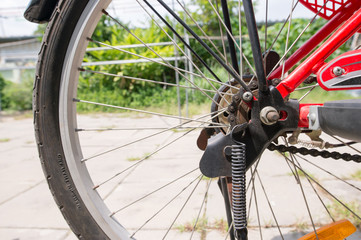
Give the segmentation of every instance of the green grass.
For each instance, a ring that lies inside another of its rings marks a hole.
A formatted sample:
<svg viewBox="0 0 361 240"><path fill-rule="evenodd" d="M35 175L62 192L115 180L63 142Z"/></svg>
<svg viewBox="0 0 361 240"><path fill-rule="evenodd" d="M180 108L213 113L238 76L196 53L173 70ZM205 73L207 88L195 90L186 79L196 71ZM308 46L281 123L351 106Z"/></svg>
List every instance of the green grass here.
<svg viewBox="0 0 361 240"><path fill-rule="evenodd" d="M211 223L206 217L201 217L203 218L199 218L195 230L194 228L194 224L195 226L196 219L194 219L183 224L177 225L175 227L178 231L183 232L192 232L193 230L202 234L202 231L204 235L207 230L216 230L221 232L224 233L228 231L228 224L226 220L222 218L218 219L214 219Z"/></svg>
<svg viewBox="0 0 361 240"><path fill-rule="evenodd" d="M352 179L361 181L361 170L356 171L354 174L351 175Z"/></svg>
<svg viewBox="0 0 361 240"><path fill-rule="evenodd" d="M309 224L305 221L301 220L303 219L298 219L296 222L294 228L295 226L295 231L298 232L304 232L309 228Z"/></svg>
<svg viewBox="0 0 361 240"><path fill-rule="evenodd" d="M338 202L335 199L332 203L327 205L328 210L329 208L330 213L335 219L336 221L340 220L345 219L349 220L354 226L360 230L361 230L361 220L351 212L352 211L357 214L359 217L361 214L361 208L359 202L353 201L349 202L341 201L343 203L348 207L351 211L346 208Z"/></svg>
<svg viewBox="0 0 361 240"><path fill-rule="evenodd" d="M144 160L149 158L151 157L150 154L152 153L144 153L143 156L131 157L126 158L127 161L132 161L130 162L135 161Z"/></svg>
<svg viewBox="0 0 361 240"><path fill-rule="evenodd" d="M0 140L0 144L1 143L9 142L11 140L8 138L1 138Z"/></svg>
<svg viewBox="0 0 361 240"><path fill-rule="evenodd" d="M307 175L313 179L316 180L315 176L314 175L307 172L306 173L306 174L302 171L298 169L297 171L297 175L301 178L306 178L307 176ZM290 176L294 176L294 173L291 172L287 174Z"/></svg>
<svg viewBox="0 0 361 240"><path fill-rule="evenodd" d="M193 220L180 225L177 225L175 228L181 232L190 232L195 231L200 232L205 231L207 230L209 226L208 225L208 219L206 218L199 218L197 224L195 228L194 227L197 219L193 219Z"/></svg>
<svg viewBox="0 0 361 240"><path fill-rule="evenodd" d="M346 91L329 91L329 92L324 90L320 87L316 87L313 91L302 100L302 103L322 103L330 101L340 100L347 99L353 99L357 98L351 95ZM304 90L302 90L293 92L290 96L290 98L297 99L298 99L308 92L308 89Z"/></svg>

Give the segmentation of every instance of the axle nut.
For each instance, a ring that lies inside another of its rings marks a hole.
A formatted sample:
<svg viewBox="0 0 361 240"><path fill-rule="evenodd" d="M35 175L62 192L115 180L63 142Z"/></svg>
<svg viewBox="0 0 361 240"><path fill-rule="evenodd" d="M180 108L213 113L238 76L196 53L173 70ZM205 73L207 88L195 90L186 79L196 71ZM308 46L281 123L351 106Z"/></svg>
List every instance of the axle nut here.
<svg viewBox="0 0 361 240"><path fill-rule="evenodd" d="M264 108L263 108L260 113L260 119L262 122L263 123L267 125L272 125L276 123L280 118L280 116L278 112L274 107L268 106Z"/></svg>

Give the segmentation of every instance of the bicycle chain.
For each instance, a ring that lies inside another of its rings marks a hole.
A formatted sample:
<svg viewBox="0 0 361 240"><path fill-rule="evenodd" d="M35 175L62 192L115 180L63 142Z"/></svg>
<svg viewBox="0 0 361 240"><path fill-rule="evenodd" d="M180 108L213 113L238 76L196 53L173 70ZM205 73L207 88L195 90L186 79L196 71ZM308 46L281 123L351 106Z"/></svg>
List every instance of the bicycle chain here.
<svg viewBox="0 0 361 240"><path fill-rule="evenodd" d="M310 155L314 157L316 157L320 156L324 158L332 158L336 160L342 159L343 160L348 162L351 161L358 163L361 163L361 155L354 154L354 155L347 153L332 152L325 150L320 151L316 149L310 149L303 147L299 148L294 146L276 145L277 144L269 143L271 144L267 147L271 151L279 151L283 153L285 152L289 152L293 154L299 153L300 154L306 156L306 155ZM241 98L237 96L237 94L233 95L237 98L232 98L232 104L230 104L229 107L230 113L228 118L232 128L236 125L236 121L235 120L237 116L236 117L235 110L233 109L237 109L235 106L238 106L241 99ZM233 105L236 105L231 108L233 103Z"/></svg>
<svg viewBox="0 0 361 240"><path fill-rule="evenodd" d="M361 155L354 154L354 155L348 153L344 153L342 154L338 152L330 152L326 150L318 151L320 150L312 149L308 149L304 147L298 148L294 146L277 145L272 143L267 148L271 151L279 151L283 153L285 152L289 152L293 154L299 153L300 154L305 156L306 155L310 155L314 157L316 157L320 156L324 158L332 158L336 160L342 159L343 160L348 161L352 161L357 163L361 163Z"/></svg>

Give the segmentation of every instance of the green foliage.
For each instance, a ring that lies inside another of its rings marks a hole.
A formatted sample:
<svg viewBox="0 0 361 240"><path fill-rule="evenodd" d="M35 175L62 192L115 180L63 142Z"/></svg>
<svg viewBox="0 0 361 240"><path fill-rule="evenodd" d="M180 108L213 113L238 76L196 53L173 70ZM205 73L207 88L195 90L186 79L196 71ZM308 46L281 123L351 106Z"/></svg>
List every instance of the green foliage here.
<svg viewBox="0 0 361 240"><path fill-rule="evenodd" d="M32 101L33 79L34 71L22 71L21 76L22 81L19 83L15 83L5 80L0 77L0 81L1 105L3 110L16 110L14 111L30 110L32 107Z"/></svg>
<svg viewBox="0 0 361 240"><path fill-rule="evenodd" d="M158 81L175 82L174 71L161 64L150 62L136 62L138 63L113 64L87 67L88 70L117 74L117 76L109 76L84 72L80 75L78 94L78 98L104 102L110 104L126 106L147 106L154 103L156 104L163 101L164 95L175 94L171 92L162 91L162 87L158 85L137 80L136 78L148 79ZM173 46L152 46L153 51L145 47L135 48L128 48L123 50L114 49L88 52L84 58L84 62L111 61L115 59L128 60L137 60L142 59L135 55L140 55L146 58L164 58L173 56L174 52ZM93 39L114 46L121 46L135 44L141 44L138 40L119 25L103 16L93 35ZM130 30L146 43L153 43L169 41L165 33L152 22L145 28L135 28ZM100 107L88 106L80 110L96 110ZM96 43L91 42L89 47L100 47ZM152 97L151 101L148 100Z"/></svg>
<svg viewBox="0 0 361 240"><path fill-rule="evenodd" d="M346 208L338 202L339 201L334 200L331 204L327 205L328 210L330 211L330 214L334 217L336 221L340 220L345 219L349 220L354 226L360 230L361 228L361 221L358 217L360 214L361 210L360 205L359 203L355 201L350 202L340 201L343 202L347 207ZM351 211L348 210L347 208L351 209ZM354 212L355 214L351 213Z"/></svg>
<svg viewBox="0 0 361 240"><path fill-rule="evenodd" d="M330 101L340 100L356 98L351 95L348 91L326 91L319 87L313 90L309 95L302 100L302 103L322 103ZM305 89L305 90L296 91L292 93L290 98L297 99L301 97L309 91L309 89Z"/></svg>
<svg viewBox="0 0 361 240"><path fill-rule="evenodd" d="M39 24L38 23L37 28L34 32L34 35L37 36L38 40L41 41L43 37L46 30L48 24L47 23L45 24Z"/></svg>
<svg viewBox="0 0 361 240"><path fill-rule="evenodd" d="M3 91L4 93L4 89L6 85L6 82L4 78L0 75L0 97L1 95L0 102L1 100L0 104L1 108L3 108L5 103L4 101L5 101L4 95Z"/></svg>
<svg viewBox="0 0 361 240"><path fill-rule="evenodd" d="M356 171L354 174L351 175L351 176L353 179L361 181L361 170Z"/></svg>
<svg viewBox="0 0 361 240"><path fill-rule="evenodd" d="M94 66L86 66L87 70L114 74L113 76L92 73L85 71L81 73L79 81L78 98L91 101L106 103L112 105L137 108L164 107L164 112L173 112L177 103L177 89L173 87L167 87L157 84L140 81L136 78L148 79L162 82L175 83L175 71L159 63L149 62L128 63L124 64L114 64ZM144 24L142 28L123 23L119 24L107 17L103 16L92 37L95 41L99 41L107 45L116 46L123 46L142 43L129 32L127 28L146 43L169 42L169 38L166 33L151 21ZM111 61L116 60L138 60L137 54L147 58L173 57L175 50L173 45L165 46L152 46L153 51L145 47L136 48L114 49L87 52L83 62ZM200 6L189 8L190 13L205 32L210 36L220 36L219 23L218 18L207 0L191 0L191 6ZM191 46L197 53L212 69L221 80L228 80L228 75L201 45L193 39L189 39ZM319 18L314 21L292 48L288 55L289 56L296 50L320 28L325 24L325 20ZM307 19L293 19L290 31L288 49L311 20ZM285 52L288 26L287 22L272 49L281 55ZM284 23L275 23L268 26L267 46L270 47ZM78 111L119 111L114 108L78 103ZM209 100L204 94L197 90L189 91L189 101L195 104L201 104ZM252 55L250 43L247 39L247 30L244 26L242 32L244 39L242 50L252 64ZM238 3L234 1L229 1L231 16L231 21L236 27L238 24ZM206 80L196 77L195 82L201 88L214 90ZM258 30L261 40L261 46L265 46L265 26L260 26ZM201 31L188 16L186 21L198 35L203 35ZM202 65L194 55L193 60L208 77L214 78ZM181 105L186 102L186 90L181 89L180 94ZM104 47L104 45L94 42L90 42L88 47ZM181 75L179 84L191 86ZM338 55L347 50L345 45L336 51ZM222 49L222 42L215 40L216 48ZM162 26L169 35L173 36L172 32L166 27ZM301 91L292 96L304 95L305 91ZM239 28L234 27L233 32L238 35ZM185 18L183 11L179 13L181 18ZM184 32L177 24L178 32ZM185 68L180 61L180 68ZM215 88L219 88L219 85L215 84ZM342 93L337 93L337 98ZM213 98L213 93L208 95ZM327 97L331 95L327 92ZM217 51L212 45L213 50Z"/></svg>
<svg viewBox="0 0 361 240"><path fill-rule="evenodd" d="M310 19L300 18L296 19L292 19L289 36L287 50L294 44L294 45L287 55L287 58L298 49L309 39L321 28L328 22L322 18L318 18L313 21L299 39L298 38L307 25L310 23ZM287 40L287 36L289 23L286 24L274 45L273 49L277 52L282 56L285 52ZM267 27L267 46L270 47L273 43L283 26L283 22L279 22ZM259 33L261 40L261 46L264 46L265 36L265 26L264 25L259 29ZM345 44L335 51L334 56L339 55L349 50ZM250 46L244 48L245 50L250 49ZM250 54L246 52L246 56Z"/></svg>
<svg viewBox="0 0 361 240"><path fill-rule="evenodd" d="M2 97L2 108L6 110L15 110L19 111L24 110L30 110L32 107L32 90L33 88L32 83L32 79L28 78L21 83L17 83L7 82L3 90Z"/></svg>
<svg viewBox="0 0 361 240"><path fill-rule="evenodd" d="M210 4L208 0L191 0L188 4L188 10L193 19L197 21L197 24L201 26L204 31L210 36L219 36L221 35L220 31L219 18L213 8L213 7L219 12L219 16L223 17L222 9L220 1L214 1L212 5ZM231 23L233 23L233 26L238 26L238 1L227 1L229 11L231 19ZM187 23L190 26L197 26L192 20L188 18ZM179 14L183 20L186 14L182 10ZM238 29L234 28L234 33L238 34ZM198 33L202 32L198 29L194 30ZM225 35L225 31L223 29L224 33Z"/></svg>

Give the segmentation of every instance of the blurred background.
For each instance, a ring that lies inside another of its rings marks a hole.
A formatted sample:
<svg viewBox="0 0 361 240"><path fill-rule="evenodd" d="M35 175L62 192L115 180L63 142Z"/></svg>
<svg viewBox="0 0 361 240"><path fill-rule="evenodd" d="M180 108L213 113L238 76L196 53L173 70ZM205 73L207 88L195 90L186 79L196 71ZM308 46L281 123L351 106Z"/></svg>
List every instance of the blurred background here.
<svg viewBox="0 0 361 240"><path fill-rule="evenodd" d="M31 110L32 106L32 96L33 82L38 54L41 43L42 36L46 27L45 23L40 25L28 22L22 17L28 3L28 0L13 0L11 1L0 1L0 131L0 193L0 239L10 240L31 239L56 239L69 240L75 238L62 217L53 200L42 172L37 152L33 131ZM113 15L121 19L130 21L136 17L139 23L146 20L134 15L136 4L134 0L115 0L109 8ZM272 26L276 29L283 19L278 19L279 11L283 9L284 5L290 5L292 1L272 0L272 8L269 12L269 18L272 22ZM296 23L313 16L311 12L301 7L294 13ZM359 35L357 34L340 49L343 51L349 51L359 44ZM262 22L265 18L264 10L260 7L255 11L260 25L260 31L262 31ZM311 36L325 21L318 18L314 26L307 32L306 36ZM125 4L126 8L119 8L119 1L130 2ZM297 37L300 29L295 29L293 38ZM81 109L86 112L94 111L94 109ZM314 94L326 101L325 96ZM354 92L354 96L359 96L359 92ZM202 1L200 0L185 0L189 1ZM171 4L171 0L166 1Z"/></svg>

